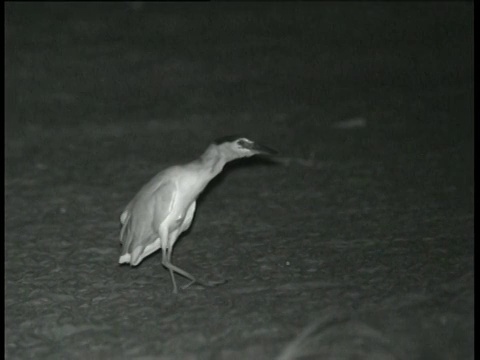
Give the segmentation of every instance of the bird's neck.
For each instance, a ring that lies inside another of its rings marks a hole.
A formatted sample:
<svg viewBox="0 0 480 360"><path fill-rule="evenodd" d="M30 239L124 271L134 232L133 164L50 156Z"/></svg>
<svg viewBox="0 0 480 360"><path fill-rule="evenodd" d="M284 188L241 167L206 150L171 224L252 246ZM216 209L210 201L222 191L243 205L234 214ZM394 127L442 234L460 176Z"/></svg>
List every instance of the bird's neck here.
<svg viewBox="0 0 480 360"><path fill-rule="evenodd" d="M199 165L209 174L207 175L211 180L216 176L222 171L225 164L229 161L233 160L228 157L228 155L223 152L215 145L210 145L197 161L198 161Z"/></svg>

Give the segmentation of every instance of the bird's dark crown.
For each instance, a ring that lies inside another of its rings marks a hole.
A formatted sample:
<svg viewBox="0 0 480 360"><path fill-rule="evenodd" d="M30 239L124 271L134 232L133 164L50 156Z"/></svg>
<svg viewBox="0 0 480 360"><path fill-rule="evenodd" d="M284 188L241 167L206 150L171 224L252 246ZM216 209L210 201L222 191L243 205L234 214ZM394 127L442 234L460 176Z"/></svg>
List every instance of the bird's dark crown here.
<svg viewBox="0 0 480 360"><path fill-rule="evenodd" d="M240 139L249 139L245 137L238 135L227 135L229 136L225 136L215 139L213 143L217 145L218 145L229 142L233 142Z"/></svg>

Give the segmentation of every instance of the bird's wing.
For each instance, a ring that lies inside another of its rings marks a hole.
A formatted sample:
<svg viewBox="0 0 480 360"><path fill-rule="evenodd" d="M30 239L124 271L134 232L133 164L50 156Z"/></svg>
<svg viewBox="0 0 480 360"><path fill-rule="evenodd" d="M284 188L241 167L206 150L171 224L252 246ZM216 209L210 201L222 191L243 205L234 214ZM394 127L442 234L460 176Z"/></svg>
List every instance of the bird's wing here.
<svg viewBox="0 0 480 360"><path fill-rule="evenodd" d="M144 257L148 255L144 252L145 248L156 240L159 236L158 232L159 226L170 213L173 207L176 190L175 182L167 181L156 188L152 193L147 192L139 195L131 205L129 215L126 219L121 232L122 252L119 263L129 263L135 266L139 264ZM154 250L150 249L149 254L158 249Z"/></svg>
<svg viewBox="0 0 480 360"><path fill-rule="evenodd" d="M158 190L158 188L164 185L163 178L166 171L161 171L152 178L148 183L143 186L140 190L134 197L127 205L122 213L120 217L120 221L122 225L126 223L131 215L132 209L139 201L146 202L145 198L146 199L150 198L154 192Z"/></svg>
<svg viewBox="0 0 480 360"><path fill-rule="evenodd" d="M129 214L128 210L124 210L124 213L123 211L120 217L120 221L122 225L126 223Z"/></svg>
<svg viewBox="0 0 480 360"><path fill-rule="evenodd" d="M153 226L154 230L159 232L160 226L172 211L173 210L177 193L177 189L176 184L172 181L168 181L163 184L152 194L153 216Z"/></svg>
<svg viewBox="0 0 480 360"><path fill-rule="evenodd" d="M182 232L186 231L190 227L194 216L196 205L196 201L193 201L191 205L189 207L186 213L184 221L182 225L181 233Z"/></svg>

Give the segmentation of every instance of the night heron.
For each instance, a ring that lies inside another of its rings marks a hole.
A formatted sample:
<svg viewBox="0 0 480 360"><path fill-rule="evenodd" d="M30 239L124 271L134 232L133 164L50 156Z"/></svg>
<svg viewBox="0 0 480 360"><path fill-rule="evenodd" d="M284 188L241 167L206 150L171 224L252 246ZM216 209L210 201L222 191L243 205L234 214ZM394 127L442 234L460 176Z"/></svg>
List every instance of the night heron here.
<svg viewBox="0 0 480 360"><path fill-rule="evenodd" d="M181 288L184 289L196 282L204 286L215 286L225 281L199 281L190 274L171 263L173 247L179 235L190 227L194 216L197 198L211 180L220 173L227 162L244 157L250 157L257 154L272 155L277 151L254 142L244 137L228 136L215 140L199 158L189 163L170 167L160 172L137 193L127 206L121 215L120 219L122 226L120 236L122 247L119 263L137 266L146 257L159 249L162 249L162 265L169 270L173 286L173 292L177 294L177 286L175 281L174 272L191 280L188 284Z"/></svg>

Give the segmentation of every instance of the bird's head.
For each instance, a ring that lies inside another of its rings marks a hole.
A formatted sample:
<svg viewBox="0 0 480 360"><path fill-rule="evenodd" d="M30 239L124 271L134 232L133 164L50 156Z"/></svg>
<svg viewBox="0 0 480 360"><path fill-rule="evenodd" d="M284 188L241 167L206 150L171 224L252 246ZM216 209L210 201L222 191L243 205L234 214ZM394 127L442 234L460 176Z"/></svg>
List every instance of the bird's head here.
<svg viewBox="0 0 480 360"><path fill-rule="evenodd" d="M232 160L238 158L246 157L250 157L256 155L266 155L270 156L278 153L276 150L260 144L249 139L248 138L234 135L235 136L226 136L218 139L213 142L228 158Z"/></svg>

